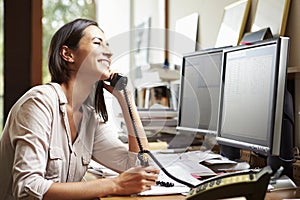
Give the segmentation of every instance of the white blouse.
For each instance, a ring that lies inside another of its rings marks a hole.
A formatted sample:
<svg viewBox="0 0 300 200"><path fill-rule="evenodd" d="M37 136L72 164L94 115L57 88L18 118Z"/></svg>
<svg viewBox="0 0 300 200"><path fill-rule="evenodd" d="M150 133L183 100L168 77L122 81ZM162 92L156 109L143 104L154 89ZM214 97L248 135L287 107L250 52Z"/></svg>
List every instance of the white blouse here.
<svg viewBox="0 0 300 200"><path fill-rule="evenodd" d="M87 169L89 163L92 157L102 164L115 170L123 171L131 167L136 165L137 157L135 153L129 152L127 147L118 139L114 129L107 124L102 122L100 117L95 112L92 102L93 96L87 99L81 108L82 114L82 119L79 131L76 140L72 143L66 108L67 99L60 85L55 83L51 83L34 87L24 94L11 109L0 142L0 200L19 199L42 199L45 194L53 182L68 182L81 181Z"/></svg>

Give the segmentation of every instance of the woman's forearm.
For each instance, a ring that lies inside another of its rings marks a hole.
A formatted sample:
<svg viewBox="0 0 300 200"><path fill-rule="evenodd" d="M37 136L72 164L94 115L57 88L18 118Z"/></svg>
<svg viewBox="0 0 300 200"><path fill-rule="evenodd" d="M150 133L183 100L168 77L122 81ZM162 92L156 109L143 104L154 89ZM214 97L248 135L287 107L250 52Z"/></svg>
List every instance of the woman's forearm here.
<svg viewBox="0 0 300 200"><path fill-rule="evenodd" d="M109 191L111 193L109 194L114 194L116 188L113 179L98 179L93 181L81 182L57 183L53 183L49 189L44 196L44 200L48 200L56 199L54 200L83 199L94 199L100 197L107 196Z"/></svg>
<svg viewBox="0 0 300 200"><path fill-rule="evenodd" d="M50 200L55 199L55 200L84 199L93 199L110 195L126 195L135 194L151 189L151 186L156 185L156 181L158 177L159 171L158 169L152 166L147 167L139 167L131 168L126 171L122 173L118 176L113 178L109 178L97 179L92 181L84 182L60 183L53 183L49 189L44 196L44 200Z"/></svg>
<svg viewBox="0 0 300 200"><path fill-rule="evenodd" d="M131 93L127 91L126 90L129 103L129 107L128 105L128 101L127 103L126 98L125 94L122 98L118 98L122 111L128 132L129 150L135 152L139 152L140 148L137 142L136 134L137 134L140 140L142 148L145 149L149 149L148 145L148 141L141 121L135 104L131 94ZM136 131L137 133L134 132Z"/></svg>

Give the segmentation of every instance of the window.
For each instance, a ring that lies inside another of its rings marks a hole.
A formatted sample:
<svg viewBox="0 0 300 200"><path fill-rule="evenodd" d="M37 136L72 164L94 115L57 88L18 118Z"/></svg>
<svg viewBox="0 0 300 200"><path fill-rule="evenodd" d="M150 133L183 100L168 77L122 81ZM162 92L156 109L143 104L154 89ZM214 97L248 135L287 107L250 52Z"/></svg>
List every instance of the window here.
<svg viewBox="0 0 300 200"><path fill-rule="evenodd" d="M43 82L45 83L50 81L50 75L48 71L48 62L47 58L50 41L55 31L61 27L62 25L79 17L91 19L95 20L96 16L95 5L95 0L43 0L43 17L42 21L43 31Z"/></svg>

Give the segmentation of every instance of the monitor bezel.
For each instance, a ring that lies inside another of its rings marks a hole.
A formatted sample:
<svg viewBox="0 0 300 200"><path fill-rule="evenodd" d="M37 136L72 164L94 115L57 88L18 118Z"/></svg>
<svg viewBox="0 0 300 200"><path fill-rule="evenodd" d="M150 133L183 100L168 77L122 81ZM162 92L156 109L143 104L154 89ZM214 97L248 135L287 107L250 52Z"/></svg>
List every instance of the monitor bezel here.
<svg viewBox="0 0 300 200"><path fill-rule="evenodd" d="M222 71L221 86L221 94L219 104L218 124L217 129L217 143L219 144L252 151L261 155L270 156L268 155L276 156L280 156L281 135L284 100L287 78L286 80L287 75L289 38L285 37L278 37L280 38L271 39L260 41L250 45L243 45L230 48L223 51ZM274 71L274 87L273 96L274 100L272 103L272 115L271 124L269 128L271 128L270 132L266 140L263 141L264 144L256 144L246 139L244 140L240 140L227 137L229 136L224 136L221 130L224 92L224 85L226 62L227 54L234 51L238 51L246 49L251 49L264 46L272 45L276 44L276 58L275 64L277 67Z"/></svg>
<svg viewBox="0 0 300 200"><path fill-rule="evenodd" d="M183 91L185 75L185 62L186 64L188 58L195 57L208 54L210 55L218 53L220 53L222 57L223 54L223 50L232 46L225 46L223 47L211 48L207 49L203 49L195 52L184 54L183 57L182 61L180 87L179 93L178 110L178 121L176 129L178 131L195 134L195 133L204 135L208 134L212 135L217 136L217 125L215 129L211 129L207 128L208 129L202 128L193 128L181 125L182 109L182 105ZM220 72L220 77L219 77L221 80L221 71ZM222 58L221 59L221 65L222 63ZM221 67L220 65L220 71Z"/></svg>

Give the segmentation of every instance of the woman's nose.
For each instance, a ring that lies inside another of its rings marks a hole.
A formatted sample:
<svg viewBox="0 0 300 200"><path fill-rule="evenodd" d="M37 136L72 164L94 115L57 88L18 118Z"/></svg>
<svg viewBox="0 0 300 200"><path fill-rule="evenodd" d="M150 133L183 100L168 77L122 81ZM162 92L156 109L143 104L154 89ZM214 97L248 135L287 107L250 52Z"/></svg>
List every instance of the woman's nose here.
<svg viewBox="0 0 300 200"><path fill-rule="evenodd" d="M106 47L103 53L103 55L108 56L106 57L111 58L113 54L112 54L111 50L107 47Z"/></svg>
<svg viewBox="0 0 300 200"><path fill-rule="evenodd" d="M102 53L109 58L111 58L113 54L112 53L111 51L106 51Z"/></svg>

